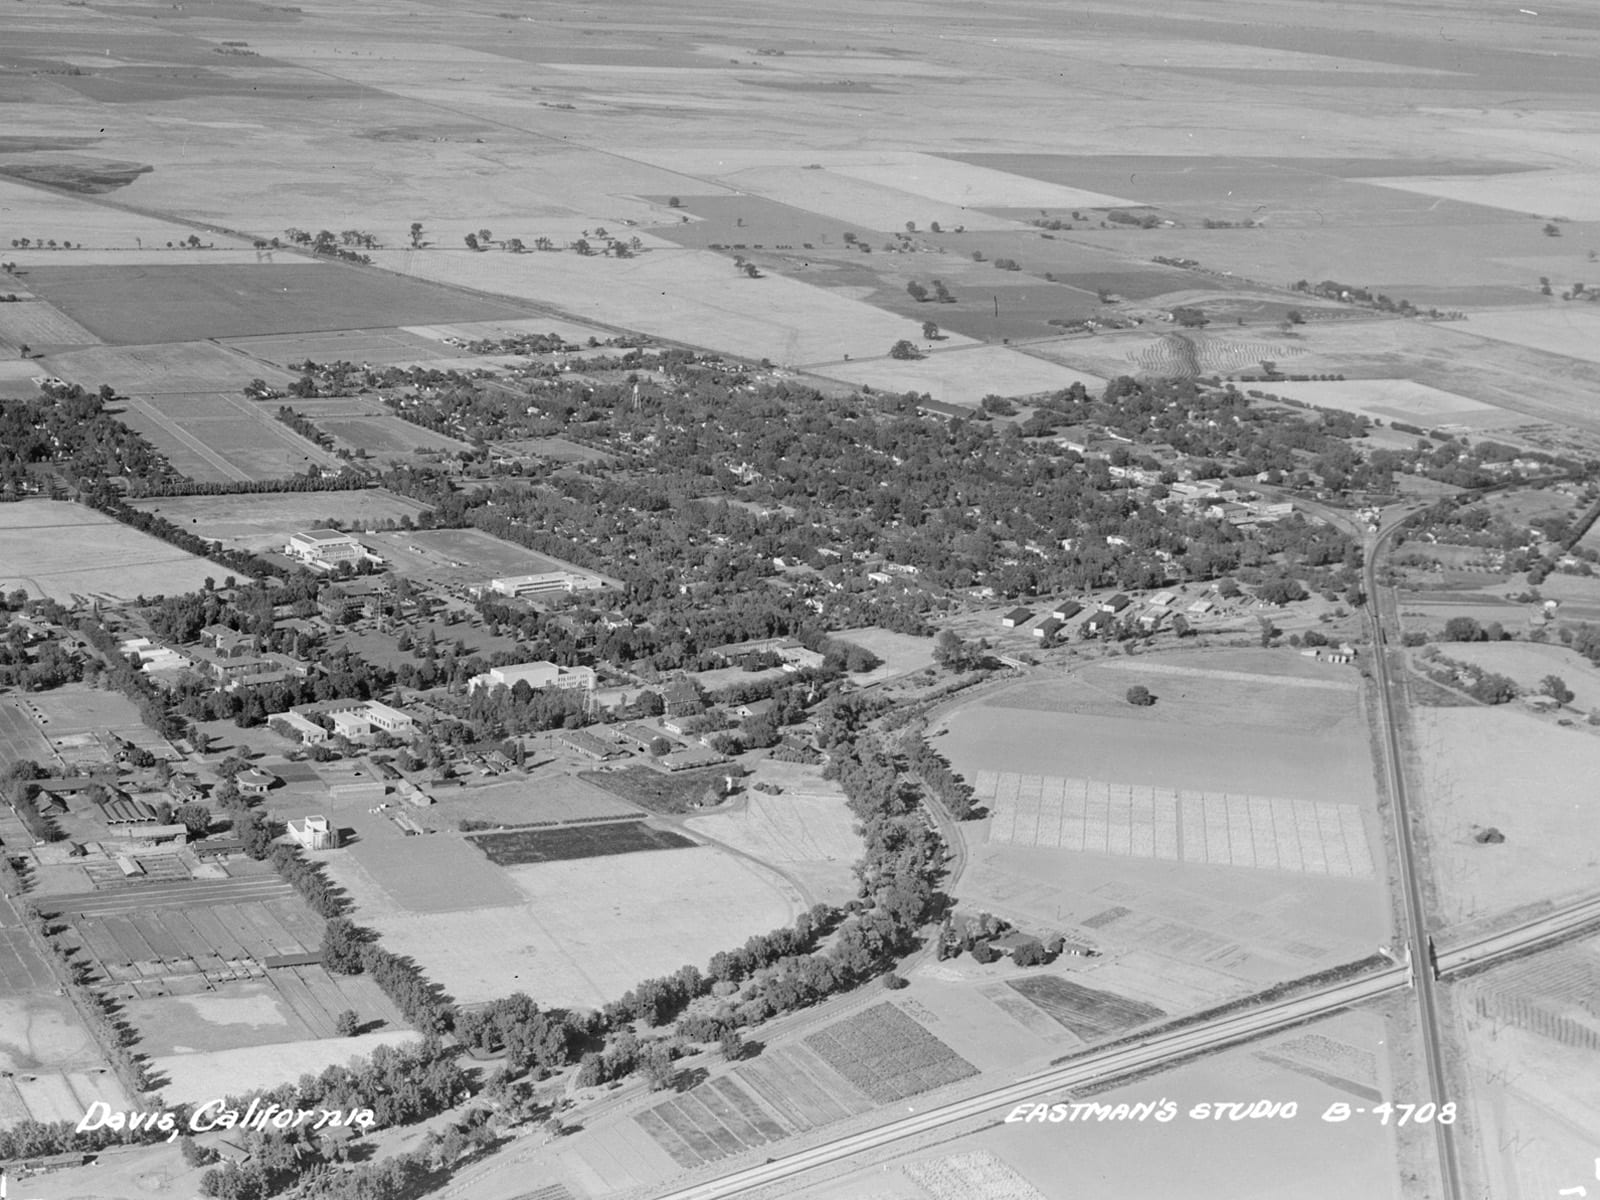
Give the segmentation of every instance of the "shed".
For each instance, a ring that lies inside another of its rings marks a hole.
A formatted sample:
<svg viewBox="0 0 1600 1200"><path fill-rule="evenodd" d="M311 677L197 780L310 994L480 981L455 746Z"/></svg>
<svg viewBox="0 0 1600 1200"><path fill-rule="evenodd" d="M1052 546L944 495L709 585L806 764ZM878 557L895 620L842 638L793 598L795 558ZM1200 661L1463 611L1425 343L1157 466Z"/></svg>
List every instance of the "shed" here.
<svg viewBox="0 0 1600 1200"><path fill-rule="evenodd" d="M1034 613L1026 608L1018 607L1011 610L1002 616L1001 623L1004 628L1017 628L1033 618Z"/></svg>

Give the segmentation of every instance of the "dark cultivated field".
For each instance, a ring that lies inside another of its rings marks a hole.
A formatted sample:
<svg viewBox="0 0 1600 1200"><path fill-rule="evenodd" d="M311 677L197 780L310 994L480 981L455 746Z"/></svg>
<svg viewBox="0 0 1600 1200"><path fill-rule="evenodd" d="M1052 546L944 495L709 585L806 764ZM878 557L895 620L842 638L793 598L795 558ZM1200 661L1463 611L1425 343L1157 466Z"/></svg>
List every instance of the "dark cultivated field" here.
<svg viewBox="0 0 1600 1200"><path fill-rule="evenodd" d="M36 267L28 273L32 289L110 344L138 345L265 334L515 318L529 315L512 303L463 295L442 287L381 272L329 265L173 265Z"/></svg>
<svg viewBox="0 0 1600 1200"><path fill-rule="evenodd" d="M643 851L695 847L697 843L675 832L654 829L637 819L541 829L530 829L474 835L469 839L495 863L504 866L605 856Z"/></svg>
<svg viewBox="0 0 1600 1200"><path fill-rule="evenodd" d="M1084 1041L1094 1041L1152 1021L1167 1014L1156 1007L1109 993L1087 988L1052 975L1035 975L1009 981L1009 985Z"/></svg>
<svg viewBox="0 0 1600 1200"><path fill-rule="evenodd" d="M891 1003L881 1003L804 1038L806 1046L877 1103L886 1104L975 1075L977 1069Z"/></svg>

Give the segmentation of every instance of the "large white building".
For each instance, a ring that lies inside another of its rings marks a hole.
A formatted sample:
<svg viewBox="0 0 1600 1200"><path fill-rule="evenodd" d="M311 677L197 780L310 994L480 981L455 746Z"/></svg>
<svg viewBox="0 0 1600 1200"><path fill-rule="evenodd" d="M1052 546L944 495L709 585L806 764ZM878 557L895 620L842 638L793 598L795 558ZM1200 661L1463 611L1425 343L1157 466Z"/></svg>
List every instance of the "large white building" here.
<svg viewBox="0 0 1600 1200"><path fill-rule="evenodd" d="M492 579L488 588L499 595L514 597L562 592L567 593L602 589L605 585L598 577L567 571L557 571Z"/></svg>
<svg viewBox="0 0 1600 1200"><path fill-rule="evenodd" d="M339 832L326 817L319 815L308 815L298 824L293 820L286 822L286 829L292 839L306 850L319 850L339 847Z"/></svg>
<svg viewBox="0 0 1600 1200"><path fill-rule="evenodd" d="M402 739L408 738L413 732L415 723L410 714L377 701L366 701L356 707L328 713L336 735L352 740L364 739L376 731L380 731Z"/></svg>
<svg viewBox="0 0 1600 1200"><path fill-rule="evenodd" d="M313 566L333 567L345 562L356 563L368 557L368 553L358 540L350 535L328 530L294 532L285 548L285 554Z"/></svg>
<svg viewBox="0 0 1600 1200"><path fill-rule="evenodd" d="M596 680L594 669L586 667L562 667L547 661L540 661L523 664L495 667L469 681L469 692L483 688L492 689L499 686L512 687L519 682L525 682L533 689L547 688L594 690Z"/></svg>

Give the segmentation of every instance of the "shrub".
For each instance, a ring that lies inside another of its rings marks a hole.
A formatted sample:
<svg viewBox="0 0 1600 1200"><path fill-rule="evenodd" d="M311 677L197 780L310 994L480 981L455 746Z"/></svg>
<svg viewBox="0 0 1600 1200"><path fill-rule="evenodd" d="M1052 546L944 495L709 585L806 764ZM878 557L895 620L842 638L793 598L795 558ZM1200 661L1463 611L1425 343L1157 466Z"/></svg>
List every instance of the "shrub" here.
<svg viewBox="0 0 1600 1200"><path fill-rule="evenodd" d="M1155 703L1155 698L1144 686L1136 685L1127 690L1126 699L1129 704L1141 707L1150 706Z"/></svg>

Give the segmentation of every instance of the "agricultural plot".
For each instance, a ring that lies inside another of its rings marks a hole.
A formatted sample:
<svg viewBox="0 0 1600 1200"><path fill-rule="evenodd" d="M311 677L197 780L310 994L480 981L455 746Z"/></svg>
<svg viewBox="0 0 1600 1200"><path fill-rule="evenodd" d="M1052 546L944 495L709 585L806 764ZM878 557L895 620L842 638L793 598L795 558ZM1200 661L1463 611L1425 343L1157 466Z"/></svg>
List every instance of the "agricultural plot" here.
<svg viewBox="0 0 1600 1200"><path fill-rule="evenodd" d="M810 892L816 901L844 903L854 896L856 882L850 868L862 853L862 844L842 795L820 780L802 782L785 785L783 794L774 796L748 790L744 804L733 810L691 819L685 823L690 830L760 860L780 867ZM765 773L765 763L757 770Z"/></svg>
<svg viewBox="0 0 1600 1200"><path fill-rule="evenodd" d="M402 1029L388 1029L349 1037L323 1038L258 1045L243 1045L232 1049L211 1051L189 1050L151 1057L150 1069L161 1082L160 1092L169 1102L199 1104L238 1092L246 1081L251 1088L267 1088L296 1083L305 1073L317 1074L330 1066L347 1064L351 1059L370 1055L379 1045L398 1046L417 1041L417 1033Z"/></svg>
<svg viewBox="0 0 1600 1200"><path fill-rule="evenodd" d="M473 911L369 915L358 902L357 919L379 930L390 950L410 956L461 1003L474 1003L523 990L542 1004L590 1008L621 996L642 978L666 974L791 920L801 897L763 869L710 847L533 864L502 869L523 897L519 903ZM487 871L480 856L461 843L476 860L475 872Z"/></svg>
<svg viewBox="0 0 1600 1200"><path fill-rule="evenodd" d="M410 456L420 451L435 451L451 454L470 448L469 444L405 421L381 403L367 397L338 397L323 399L293 399L290 406L336 440L340 448L364 452L376 459L389 460Z"/></svg>
<svg viewBox="0 0 1600 1200"><path fill-rule="evenodd" d="M294 376L215 344L185 341L154 345L123 346L109 345L84 347L50 355L40 361L54 374L95 391L102 385L111 385L119 395L152 396L215 393L237 396L244 385L257 377L280 387L292 381Z"/></svg>
<svg viewBox="0 0 1600 1200"><path fill-rule="evenodd" d="M347 856L365 875L346 872L339 864L329 861L330 876L350 889L359 906L367 902L370 893L361 885L366 879L376 883L385 906L407 913L440 913L516 904L521 898L519 891L499 868L487 864L477 848L457 836L406 837L390 821L363 819L364 814L353 814L348 818L355 823L360 838L349 847Z"/></svg>
<svg viewBox="0 0 1600 1200"><path fill-rule="evenodd" d="M1161 1009L1120 996L1090 988L1055 975L1040 974L1008 981L1010 987L1036 1005L1085 1042L1094 1042L1152 1022L1166 1015Z"/></svg>
<svg viewBox="0 0 1600 1200"><path fill-rule="evenodd" d="M904 1174L935 1200L1047 1200L1047 1196L996 1155L986 1151L969 1151L932 1159L917 1160L902 1167Z"/></svg>
<svg viewBox="0 0 1600 1200"><path fill-rule="evenodd" d="M236 337L226 339L223 344L253 358L285 368L309 360L320 363L343 361L378 366L399 363L409 363L441 357L446 348L436 341L402 328L358 329L341 328L327 331ZM297 409L303 402L297 399L293 401Z"/></svg>
<svg viewBox="0 0 1600 1200"><path fill-rule="evenodd" d="M197 231L193 227L63 194L60 190L34 187L9 179L0 179L0 205L12 234L24 228L34 235L80 243L94 250L113 249L135 251L144 246L158 247L169 241L180 242ZM249 249L247 242L208 232L204 239L222 246ZM42 254L60 256L71 252L46 250ZM8 48L19 44L8 38ZM106 46L102 43L99 52L102 56ZM87 46L86 53L96 53Z"/></svg>
<svg viewBox="0 0 1600 1200"><path fill-rule="evenodd" d="M1186 789L1145 787L1082 779L979 770L973 785L974 798L992 813L990 842L1171 860L1371 879L1374 867L1358 806L1290 800L1282 797L1197 792Z"/></svg>
<svg viewBox="0 0 1600 1200"><path fill-rule="evenodd" d="M48 303L34 299L0 304L0 349L9 357L20 354L21 347L28 346L36 352L55 347L97 344L101 340Z"/></svg>
<svg viewBox="0 0 1600 1200"><path fill-rule="evenodd" d="M894 1005L885 1001L803 1038L805 1045L875 1102L883 1105L975 1075L977 1069Z"/></svg>
<svg viewBox="0 0 1600 1200"><path fill-rule="evenodd" d="M983 346L939 351L919 360L897 360L886 358L830 364L812 369L816 374L885 391L925 393L942 402L975 406L987 394L1018 396L1061 390L1078 381L1095 392L1104 386L1104 380L1003 347Z"/></svg>
<svg viewBox="0 0 1600 1200"><path fill-rule="evenodd" d="M1480 430L1502 429L1525 423L1526 417L1406 379L1364 379L1324 382L1276 381L1255 386L1270 392L1317 406L1361 414L1387 422L1399 420L1427 429L1438 428Z"/></svg>
<svg viewBox="0 0 1600 1200"><path fill-rule="evenodd" d="M219 578L226 573L221 567L125 526L89 508L68 502L31 500L0 506L0 590L26 589L32 597L46 597L68 604L91 597L130 601L140 595L168 595L199 590L207 577Z"/></svg>
<svg viewBox="0 0 1600 1200"><path fill-rule="evenodd" d="M1580 308L1569 304L1554 310L1546 308L1492 311L1472 314L1462 327L1465 331L1483 337L1570 358L1600 363L1600 314L1591 305Z"/></svg>
<svg viewBox="0 0 1600 1200"><path fill-rule="evenodd" d="M305 473L309 466L338 470L344 465L336 455L319 447L274 418L271 410L235 394L217 392L130 398L122 402L119 419L154 444L182 474L204 482L274 479Z"/></svg>
<svg viewBox="0 0 1600 1200"><path fill-rule="evenodd" d="M281 551L290 534L332 519L344 527L359 531L419 517L427 509L423 504L380 488L337 492L275 493L155 498L133 501L134 508L157 515L202 537L221 542L226 548L256 551Z"/></svg>
<svg viewBox="0 0 1600 1200"><path fill-rule="evenodd" d="M1517 641L1495 643L1449 643L1440 648L1445 657L1479 666L1488 671L1509 676L1525 694L1538 694L1544 679L1552 674L1560 677L1574 694L1570 706L1583 711L1600 709L1600 672L1583 656L1563 645Z"/></svg>
<svg viewBox="0 0 1600 1200"><path fill-rule="evenodd" d="M1600 837L1600 811L1592 804L1592 782L1600 768L1600 741L1521 712L1502 708L1413 708L1412 773L1420 783L1421 807L1436 893L1436 918L1446 924L1507 913L1524 906L1594 890L1600 883L1600 866L1590 849ZM1490 825L1503 831L1505 843L1480 846L1472 834Z"/></svg>
<svg viewBox="0 0 1600 1200"><path fill-rule="evenodd" d="M1600 200L1596 199L1600 175L1593 171L1564 171L1552 170L1465 177L1386 177L1369 180L1375 186L1476 205L1502 209L1520 214L1550 214L1577 221L1600 221Z"/></svg>
<svg viewBox="0 0 1600 1200"><path fill-rule="evenodd" d="M497 865L505 866L634 853L641 851L693 848L697 843L676 833L647 826L641 818L541 829L526 829L476 835L468 839Z"/></svg>
<svg viewBox="0 0 1600 1200"><path fill-rule="evenodd" d="M328 265L262 263L242 266L113 266L33 267L28 282L40 295L111 344L132 345L355 328L359 329L524 316L526 312L511 302L474 296L384 272L354 270Z"/></svg>

